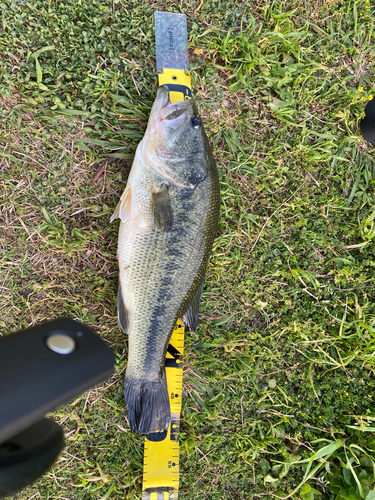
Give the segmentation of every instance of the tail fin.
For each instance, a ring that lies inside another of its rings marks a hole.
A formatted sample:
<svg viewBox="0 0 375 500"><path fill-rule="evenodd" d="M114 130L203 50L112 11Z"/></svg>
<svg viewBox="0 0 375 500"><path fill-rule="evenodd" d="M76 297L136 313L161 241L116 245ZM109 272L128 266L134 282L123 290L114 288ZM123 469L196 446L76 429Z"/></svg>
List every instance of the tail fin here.
<svg viewBox="0 0 375 500"><path fill-rule="evenodd" d="M124 394L127 410L129 424L133 432L145 434L162 431L168 428L171 417L169 400L165 372L160 380L154 381L150 381L136 380L131 378L125 377L124 388Z"/></svg>

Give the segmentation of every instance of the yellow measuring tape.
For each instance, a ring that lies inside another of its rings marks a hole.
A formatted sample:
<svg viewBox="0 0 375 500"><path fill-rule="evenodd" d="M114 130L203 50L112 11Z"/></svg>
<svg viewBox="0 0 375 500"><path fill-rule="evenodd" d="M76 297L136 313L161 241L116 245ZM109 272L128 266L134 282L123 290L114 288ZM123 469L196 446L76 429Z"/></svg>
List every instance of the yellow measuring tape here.
<svg viewBox="0 0 375 500"><path fill-rule="evenodd" d="M182 321L178 320L169 343L166 359L166 375L171 411L171 423L167 431L153 434L149 440L146 436L144 446L144 462L142 496L142 500L177 500L179 485L179 437L182 396L183 371L182 366L184 347L184 334L185 330ZM191 98L191 83L190 76L186 75L184 70L166 69L159 76L159 85L168 85L171 103L185 100Z"/></svg>
<svg viewBox="0 0 375 500"><path fill-rule="evenodd" d="M191 98L191 80L189 75L185 74L185 71L181 69L174 69L164 68L163 73L159 73L159 86L163 85L167 85L169 89L170 93L170 99L171 103L185 100Z"/></svg>
<svg viewBox="0 0 375 500"><path fill-rule="evenodd" d="M179 478L179 437L180 417L182 397L182 387L183 373L182 365L184 346L184 327L181 321L178 320L168 347L168 351L166 357L166 377L171 409L171 423L167 431L153 434L156 439L162 439L159 441L150 441L146 436L144 447L144 468L143 477L142 500L175 500L178 498Z"/></svg>

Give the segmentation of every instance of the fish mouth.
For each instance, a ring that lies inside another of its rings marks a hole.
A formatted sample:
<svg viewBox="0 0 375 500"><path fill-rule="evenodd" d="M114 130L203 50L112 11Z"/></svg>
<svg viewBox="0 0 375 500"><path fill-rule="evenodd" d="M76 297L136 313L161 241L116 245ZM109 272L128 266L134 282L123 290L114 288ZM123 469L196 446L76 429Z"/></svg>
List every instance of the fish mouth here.
<svg viewBox="0 0 375 500"><path fill-rule="evenodd" d="M148 165L158 174L172 184L178 186L183 186L178 181L174 180L172 176L168 171L167 160L183 160L186 158L176 157L173 151L170 151L166 140L172 129L178 129L188 122L195 106L193 99L179 102L171 103L169 90L167 86L163 85L158 88L157 95L153 105L145 135L140 144L143 157L147 160Z"/></svg>
<svg viewBox="0 0 375 500"><path fill-rule="evenodd" d="M179 102L171 103L170 98L170 93L168 87L165 85L161 85L158 90L155 105L157 105L157 113L160 121L166 120L171 121L175 120L177 118L182 117L193 104L193 100L191 99Z"/></svg>

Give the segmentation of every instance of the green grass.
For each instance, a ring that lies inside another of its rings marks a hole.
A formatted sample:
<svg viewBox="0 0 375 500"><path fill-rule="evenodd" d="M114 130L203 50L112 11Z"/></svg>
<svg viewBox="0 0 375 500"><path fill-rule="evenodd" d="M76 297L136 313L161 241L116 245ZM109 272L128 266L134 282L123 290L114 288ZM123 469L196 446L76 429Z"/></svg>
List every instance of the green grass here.
<svg viewBox="0 0 375 500"><path fill-rule="evenodd" d="M288 498L343 500L374 498L375 427L374 420L375 323L374 260L375 216L375 149L363 140L358 127L366 103L375 92L374 5L365 0L243 2L206 0L186 2L193 88L220 172L222 200L219 233L208 270L198 332L187 335L181 438L181 500ZM54 413L67 435L67 447L55 467L40 482L17 495L16 499L135 499L140 497L143 459L142 438L129 432L121 387L127 358L127 343L116 322L117 224L109 225L109 218L126 183L134 152L145 128L156 88L153 10L182 11L177 2L90 1L1 0L2 26L0 33L0 76L1 152L0 233L1 335L66 314L84 322L96 330L114 351L118 362L113 378ZM115 157L97 183L91 183L97 168L108 155Z"/></svg>

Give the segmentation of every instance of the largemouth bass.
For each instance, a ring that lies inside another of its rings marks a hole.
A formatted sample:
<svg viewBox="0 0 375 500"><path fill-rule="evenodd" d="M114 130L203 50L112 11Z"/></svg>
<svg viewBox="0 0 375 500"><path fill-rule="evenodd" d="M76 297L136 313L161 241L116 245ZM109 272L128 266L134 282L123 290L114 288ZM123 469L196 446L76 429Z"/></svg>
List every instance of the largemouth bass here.
<svg viewBox="0 0 375 500"><path fill-rule="evenodd" d="M165 358L168 345L177 319L182 316L189 330L195 330L198 324L198 312L207 264L217 230L220 200L218 172L194 99L170 104L168 87L163 86L158 89L145 134L137 149L125 190L111 219L121 218L118 241L119 284L118 291L118 320L123 331L129 335L129 353L124 385L124 394L130 427L135 432L145 434L166 430L170 422L170 407L165 374Z"/></svg>

